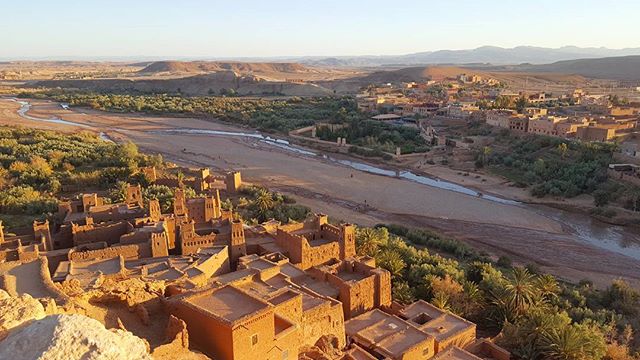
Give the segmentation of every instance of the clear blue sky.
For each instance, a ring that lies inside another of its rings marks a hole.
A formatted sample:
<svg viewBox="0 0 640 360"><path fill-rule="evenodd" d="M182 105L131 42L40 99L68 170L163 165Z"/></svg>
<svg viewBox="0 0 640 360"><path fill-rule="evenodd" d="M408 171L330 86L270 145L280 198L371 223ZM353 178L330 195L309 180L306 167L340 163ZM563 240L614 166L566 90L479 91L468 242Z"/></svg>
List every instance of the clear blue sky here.
<svg viewBox="0 0 640 360"><path fill-rule="evenodd" d="M394 1L364 0L229 0L225 1L183 0L101 0L72 1L68 0L2 0L2 15L0 19L0 58L14 58L100 56L221 57L324 55L361 55L402 54L429 50L474 48L485 45L508 47L523 45L554 47L568 45L619 48L640 46L640 1L636 0L490 0L398 0Z"/></svg>

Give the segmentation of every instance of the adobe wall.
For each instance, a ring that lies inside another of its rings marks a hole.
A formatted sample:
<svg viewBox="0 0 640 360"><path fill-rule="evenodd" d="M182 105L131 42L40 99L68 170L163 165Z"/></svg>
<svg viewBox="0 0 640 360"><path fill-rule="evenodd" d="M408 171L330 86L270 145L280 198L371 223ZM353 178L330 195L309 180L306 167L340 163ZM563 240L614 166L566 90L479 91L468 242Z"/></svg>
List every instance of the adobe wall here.
<svg viewBox="0 0 640 360"><path fill-rule="evenodd" d="M186 239L181 242L181 255L196 254L197 250L201 248L213 246L217 244L221 244L226 245L221 241L217 241L219 240L216 234L212 234L204 236L196 236L192 238Z"/></svg>
<svg viewBox="0 0 640 360"><path fill-rule="evenodd" d="M284 250L292 263L295 264L299 264L303 262L303 248L305 242L309 247L307 242L304 238L289 233L278 228L275 237L276 244Z"/></svg>
<svg viewBox="0 0 640 360"><path fill-rule="evenodd" d="M441 341L436 340L435 345L436 353L437 353L451 346L457 346L461 348L465 348L468 345L474 342L476 338L476 325L474 324L466 328L453 335L448 338Z"/></svg>
<svg viewBox="0 0 640 360"><path fill-rule="evenodd" d="M320 230L321 238L337 242L341 240L341 233L340 228L330 224L325 224L320 227Z"/></svg>
<svg viewBox="0 0 640 360"><path fill-rule="evenodd" d="M213 209L207 209L207 202L205 198L193 198L186 201L187 212L188 212L190 218L199 224L207 222L213 219Z"/></svg>
<svg viewBox="0 0 640 360"><path fill-rule="evenodd" d="M333 259L340 259L340 246L338 242L332 242L312 247L305 241L303 249L303 260L300 266L303 270L315 266L323 264Z"/></svg>
<svg viewBox="0 0 640 360"><path fill-rule="evenodd" d="M374 292L374 307L384 307L391 306L392 300L392 294L391 275L388 271L384 269L380 269L376 268L371 271L374 275L374 285L375 283Z"/></svg>
<svg viewBox="0 0 640 360"><path fill-rule="evenodd" d="M125 205L113 205L107 209L100 211L90 211L89 215L94 219L94 223L99 223L115 221L128 220L132 220L139 217L144 217L146 214L146 210L143 208L128 208L128 211L122 212L118 210L118 206L127 206Z"/></svg>
<svg viewBox="0 0 640 360"><path fill-rule="evenodd" d="M289 327L275 334L275 340L271 348L271 350L266 353L266 358L272 360L278 360L282 359L287 360L297 360L301 344L301 332L300 327L289 322L289 320L283 319L276 315L274 315L275 324L283 327L287 326Z"/></svg>
<svg viewBox="0 0 640 360"><path fill-rule="evenodd" d="M375 307L375 280L374 276L367 277L358 281L345 283L342 279L335 275L331 274L327 274L327 281L339 289L339 299L343 305L344 317L346 320L359 315Z"/></svg>
<svg viewBox="0 0 640 360"><path fill-rule="evenodd" d="M255 360L257 355L264 355L269 353L274 344L275 327L274 318L274 312L271 310L267 312L250 319L235 327L232 334L233 340L233 360ZM258 341L256 345L252 345L251 341L254 334L258 335Z"/></svg>
<svg viewBox="0 0 640 360"><path fill-rule="evenodd" d="M433 337L430 337L415 345L403 353L402 358L404 360L415 360L428 359L432 358L435 354L435 342Z"/></svg>
<svg viewBox="0 0 640 360"><path fill-rule="evenodd" d="M209 257L199 264L197 267L199 269L209 276L221 275L230 272L230 267L229 262L228 251L225 247L218 253Z"/></svg>
<svg viewBox="0 0 640 360"><path fill-rule="evenodd" d="M77 246L89 243L100 242L105 242L110 245L118 244L121 236L128 233L131 229L131 225L126 221L120 221L116 223L95 225L94 224L84 225L80 225L72 224L72 234L74 246Z"/></svg>
<svg viewBox="0 0 640 360"><path fill-rule="evenodd" d="M239 190L242 185L241 173L239 172L230 172L226 175L225 182L226 188L228 193L235 193Z"/></svg>
<svg viewBox="0 0 640 360"><path fill-rule="evenodd" d="M302 324L303 310L302 303L302 295L297 295L279 304L275 305L275 313L278 315L288 319L299 326L303 325Z"/></svg>
<svg viewBox="0 0 640 360"><path fill-rule="evenodd" d="M165 257L169 255L168 248L168 242L167 237L165 231L160 233L151 233L150 238L148 244L150 247L151 257Z"/></svg>
<svg viewBox="0 0 640 360"><path fill-rule="evenodd" d="M191 340L197 344L207 355L214 359L227 360L234 360L233 355L233 345L232 331L230 327L216 320L183 302L172 302L169 306L169 312L173 315L184 321L187 325L187 329Z"/></svg>
<svg viewBox="0 0 640 360"><path fill-rule="evenodd" d="M321 336L329 334L335 335L339 341L339 347L342 348L346 345L346 337L344 325L343 309L339 302L327 303L308 310L303 313L302 326L302 343L305 345L313 346Z"/></svg>
<svg viewBox="0 0 640 360"><path fill-rule="evenodd" d="M243 256L247 254L243 223L239 220L232 220L230 226L231 230L229 242L229 258L233 268L235 269L238 259Z"/></svg>
<svg viewBox="0 0 640 360"><path fill-rule="evenodd" d="M122 256L126 259L136 259L146 257L150 257L151 253L148 244L133 244L129 245L115 246L102 249L82 251L70 251L69 256L69 260L74 261L94 260L101 259L108 259Z"/></svg>

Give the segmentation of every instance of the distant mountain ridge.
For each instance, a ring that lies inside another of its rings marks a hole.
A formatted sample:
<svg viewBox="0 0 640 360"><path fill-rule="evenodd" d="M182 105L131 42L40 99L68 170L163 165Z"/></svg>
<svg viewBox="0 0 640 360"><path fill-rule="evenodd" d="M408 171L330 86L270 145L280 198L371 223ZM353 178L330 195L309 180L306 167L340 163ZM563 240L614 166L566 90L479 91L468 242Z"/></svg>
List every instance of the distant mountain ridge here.
<svg viewBox="0 0 640 360"><path fill-rule="evenodd" d="M635 55L640 55L640 48L611 49L605 48L583 48L572 46L567 46L559 48L550 48L527 46L520 46L512 48L504 48L493 46L485 46L474 49L464 50L445 50L422 52L404 55L376 56L330 57L318 57L297 59L300 63L317 66L385 66L439 64L474 64L515 65L524 63L537 64L546 64L559 61Z"/></svg>
<svg viewBox="0 0 640 360"><path fill-rule="evenodd" d="M635 81L640 80L640 56L637 55L633 56L607 57L602 58L569 60L555 62L550 64L534 65L527 64L523 65L497 67L496 70L511 71L519 71L543 73L548 72L580 75L592 78L623 80L631 80Z"/></svg>

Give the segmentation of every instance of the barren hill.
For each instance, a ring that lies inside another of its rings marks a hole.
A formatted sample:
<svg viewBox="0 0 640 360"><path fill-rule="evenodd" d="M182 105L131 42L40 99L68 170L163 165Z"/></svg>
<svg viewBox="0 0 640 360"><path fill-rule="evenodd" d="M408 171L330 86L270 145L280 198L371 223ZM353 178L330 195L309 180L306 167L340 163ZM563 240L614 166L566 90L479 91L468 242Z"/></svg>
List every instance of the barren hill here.
<svg viewBox="0 0 640 360"><path fill-rule="evenodd" d="M640 80L640 56L623 56L621 57L612 57L593 59L585 59L561 61L550 64L540 65L522 65L514 68L523 71L546 72L550 72L581 75L586 77L604 79L631 80Z"/></svg>
<svg viewBox="0 0 640 360"><path fill-rule="evenodd" d="M142 73L159 73L163 72L176 73L196 73L226 71L228 70L240 73L272 73L276 72L293 73L303 73L316 72L316 70L297 63L271 63L267 62L261 63L229 62L225 62L193 61L189 62L173 61L158 61L150 64L139 71Z"/></svg>
<svg viewBox="0 0 640 360"><path fill-rule="evenodd" d="M205 74L175 78L100 79L82 80L48 80L36 82L34 86L55 87L96 91L105 91L151 93L179 93L189 96L198 96L218 94L225 90L233 90L242 95L270 95L315 96L330 95L331 91L315 84L278 81L268 81L258 77L250 75L242 76L233 71L226 70Z"/></svg>
<svg viewBox="0 0 640 360"><path fill-rule="evenodd" d="M362 77L355 78L363 82L379 83L386 82L417 82L427 80L441 80L445 78L455 77L456 75L469 72L469 70L458 67L434 66L411 67L394 70L381 71L377 71Z"/></svg>

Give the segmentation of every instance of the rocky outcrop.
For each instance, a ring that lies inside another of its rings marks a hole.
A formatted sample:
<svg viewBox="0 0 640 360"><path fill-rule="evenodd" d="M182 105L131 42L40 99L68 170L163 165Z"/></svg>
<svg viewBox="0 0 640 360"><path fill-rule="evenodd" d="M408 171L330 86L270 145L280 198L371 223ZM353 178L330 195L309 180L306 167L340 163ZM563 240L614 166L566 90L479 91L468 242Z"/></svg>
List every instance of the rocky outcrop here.
<svg viewBox="0 0 640 360"><path fill-rule="evenodd" d="M11 297L8 293L3 290L0 290L0 339L6 336L7 332L12 329L32 321L44 318L46 315L45 309L40 301L27 294L15 297Z"/></svg>
<svg viewBox="0 0 640 360"><path fill-rule="evenodd" d="M18 358L23 359L58 359L131 360L151 360L148 344L143 340L124 330L107 330L100 322L82 315L52 315L35 321L15 331L11 332L7 338L0 342L0 359Z"/></svg>
<svg viewBox="0 0 640 360"><path fill-rule="evenodd" d="M168 343L155 348L152 355L157 360L181 359L192 360L205 360L209 358L203 354L192 351L189 350L189 338L186 323L182 320L172 315L171 315L165 331L165 339Z"/></svg>
<svg viewBox="0 0 640 360"><path fill-rule="evenodd" d="M324 335L318 339L314 346L303 347L300 351L299 360L331 360L340 359L343 357L343 353L339 347L339 339L333 335Z"/></svg>

